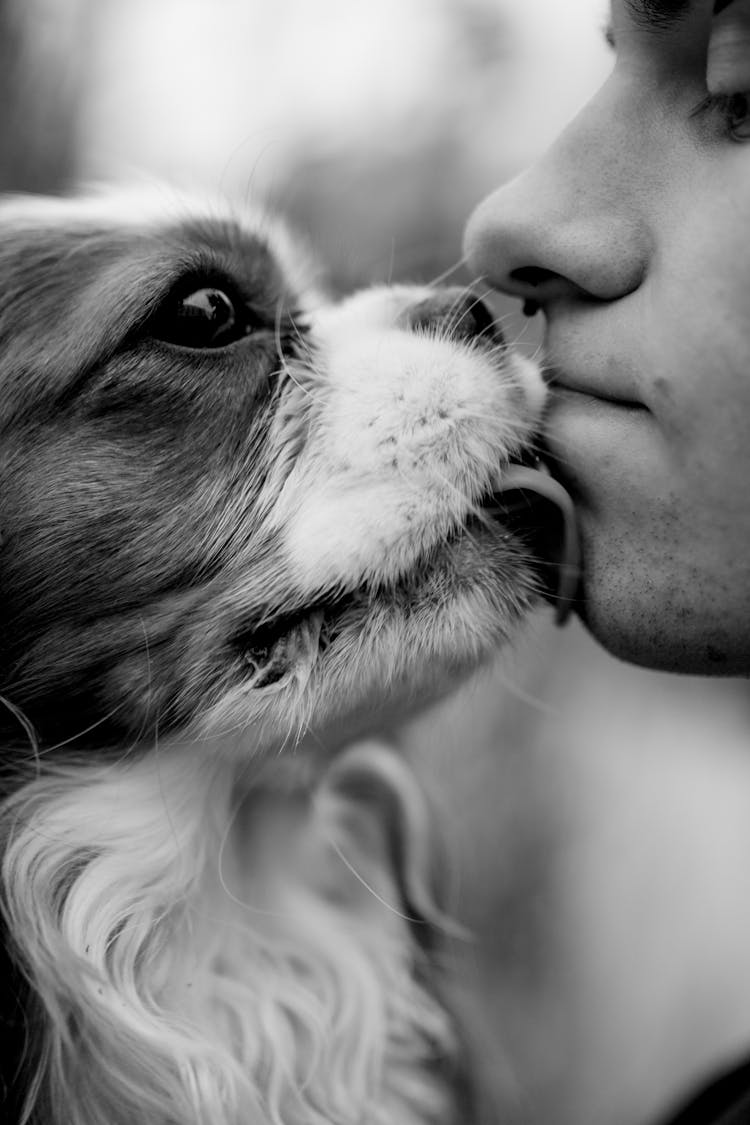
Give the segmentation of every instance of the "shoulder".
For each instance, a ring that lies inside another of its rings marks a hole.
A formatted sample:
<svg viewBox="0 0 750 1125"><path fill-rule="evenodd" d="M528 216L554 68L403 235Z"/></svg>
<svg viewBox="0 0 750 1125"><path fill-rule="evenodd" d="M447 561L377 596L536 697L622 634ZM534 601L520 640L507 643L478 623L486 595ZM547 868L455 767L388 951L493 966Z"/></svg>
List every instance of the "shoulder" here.
<svg viewBox="0 0 750 1125"><path fill-rule="evenodd" d="M731 1068L717 1075L698 1091L673 1115L658 1125L750 1125L750 1055Z"/></svg>

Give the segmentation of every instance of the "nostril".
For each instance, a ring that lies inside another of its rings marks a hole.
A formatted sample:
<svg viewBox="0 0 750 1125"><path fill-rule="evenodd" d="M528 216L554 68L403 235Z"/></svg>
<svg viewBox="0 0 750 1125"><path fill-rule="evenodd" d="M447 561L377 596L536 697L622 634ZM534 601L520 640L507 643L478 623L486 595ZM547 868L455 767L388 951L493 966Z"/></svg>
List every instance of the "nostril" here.
<svg viewBox="0 0 750 1125"><path fill-rule="evenodd" d="M506 291L519 297L527 303L531 302L531 316L539 306L547 306L551 301L579 290L577 286L563 275L541 267L529 266L516 268L508 274Z"/></svg>
<svg viewBox="0 0 750 1125"><path fill-rule="evenodd" d="M510 272L510 278L515 282L519 282L526 287L537 288L555 281L559 280L559 275L546 269L538 267L520 267Z"/></svg>
<svg viewBox="0 0 750 1125"><path fill-rule="evenodd" d="M478 338L485 338L495 344L503 343L503 337L490 309L476 294L466 289L438 289L427 298L417 302L405 311L406 325L412 329L427 329L459 341L472 341Z"/></svg>

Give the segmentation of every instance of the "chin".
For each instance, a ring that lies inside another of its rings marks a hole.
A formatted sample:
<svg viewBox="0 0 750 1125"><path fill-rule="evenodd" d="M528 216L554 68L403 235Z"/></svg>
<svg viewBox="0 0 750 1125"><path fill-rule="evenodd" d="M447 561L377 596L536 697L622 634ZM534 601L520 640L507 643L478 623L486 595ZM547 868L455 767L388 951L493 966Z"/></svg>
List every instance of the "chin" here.
<svg viewBox="0 0 750 1125"><path fill-rule="evenodd" d="M724 588L719 581L703 582L694 574L661 573L650 567L645 578L643 565L634 560L628 573L623 573L621 560L596 568L587 558L576 612L587 629L605 649L620 660L657 671L697 675L746 676L750 667L750 655L746 638L738 634L735 623L746 620L750 607L741 605L733 598L731 607L721 607L716 600Z"/></svg>
<svg viewBox="0 0 750 1125"><path fill-rule="evenodd" d="M0 660L3 880L8 1023L16 1038L2 1065L9 1113L42 1125L232 1125L248 1121L415 1125L473 1119L472 1062L451 1005L444 865L426 798L398 754L376 741L344 744L446 692L507 642L540 593L540 567L530 537L504 518L500 495L536 440L546 393L536 367L509 350L485 308L467 292L404 286L371 289L336 304L325 297L304 248L266 214L237 216L181 201L167 214L143 198L102 196L64 200L10 198L0 206L0 270L4 294L0 340L0 554L4 615Z"/></svg>

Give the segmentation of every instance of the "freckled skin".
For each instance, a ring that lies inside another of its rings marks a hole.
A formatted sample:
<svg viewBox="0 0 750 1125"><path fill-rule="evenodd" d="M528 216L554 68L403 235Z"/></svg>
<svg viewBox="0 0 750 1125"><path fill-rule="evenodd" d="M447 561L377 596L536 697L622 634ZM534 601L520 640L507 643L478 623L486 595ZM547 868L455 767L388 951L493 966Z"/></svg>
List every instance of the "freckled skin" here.
<svg viewBox="0 0 750 1125"><path fill-rule="evenodd" d="M560 377L549 418L549 448L554 471L574 495L580 519L584 556L581 615L595 636L619 657L649 666L707 673L747 673L750 663L750 255L750 139L729 136L726 118L716 107L705 108L707 61L717 22L710 0L695 0L683 17L667 26L648 25L625 0L614 0L612 14L617 56L612 75L537 165L487 199L476 212L467 231L467 248L476 271L497 287L540 304L546 318L548 360Z"/></svg>

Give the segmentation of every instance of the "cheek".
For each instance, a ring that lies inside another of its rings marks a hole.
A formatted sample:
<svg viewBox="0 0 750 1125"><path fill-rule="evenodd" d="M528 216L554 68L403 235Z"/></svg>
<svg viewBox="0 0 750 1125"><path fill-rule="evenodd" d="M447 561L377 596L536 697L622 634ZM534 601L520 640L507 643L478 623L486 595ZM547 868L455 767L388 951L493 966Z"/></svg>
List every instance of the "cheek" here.
<svg viewBox="0 0 750 1125"><path fill-rule="evenodd" d="M662 456L664 479L680 497L696 519L709 524L727 521L746 523L750 515L750 496L745 483L750 480L750 443L747 439L747 424L750 417L750 321L743 330L743 321L726 319L722 313L701 318L697 309L692 317L662 323L659 334L664 342L649 391L648 403L655 425L655 443Z"/></svg>
<svg viewBox="0 0 750 1125"><path fill-rule="evenodd" d="M645 282L649 292L647 336L652 336L653 344L643 343L646 359L644 383L648 403L662 423L666 435L688 467L691 448L704 469L719 468L723 460L736 459L739 466L745 458L747 420L750 416L750 256L746 250L750 236L750 152L729 144L710 160L691 163L689 195L671 200L670 213L659 216L662 229L659 254L652 277Z"/></svg>
<svg viewBox="0 0 750 1125"><path fill-rule="evenodd" d="M208 489L200 456L194 446L190 457L156 455L147 442L95 442L71 433L61 440L48 442L14 485L11 513L5 529L9 539L11 595L16 606L27 606L33 622L106 616L144 605L169 587L182 588L193 580L198 567L206 572L206 545L212 538L211 508L219 501L218 482Z"/></svg>

